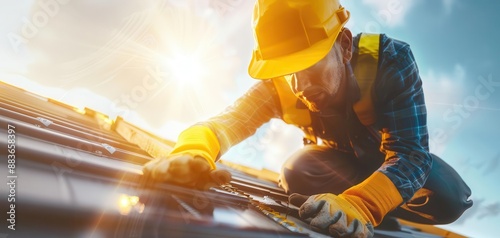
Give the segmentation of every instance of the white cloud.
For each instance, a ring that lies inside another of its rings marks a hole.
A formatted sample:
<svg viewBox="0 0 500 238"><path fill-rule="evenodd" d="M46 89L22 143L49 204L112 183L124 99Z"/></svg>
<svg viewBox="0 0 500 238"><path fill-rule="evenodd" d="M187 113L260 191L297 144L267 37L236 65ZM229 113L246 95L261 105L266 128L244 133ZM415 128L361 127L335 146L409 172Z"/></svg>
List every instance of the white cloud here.
<svg viewBox="0 0 500 238"><path fill-rule="evenodd" d="M280 172L282 165L293 153L304 146L302 140L303 136L303 132L298 128L292 125L288 125L284 122L276 119L277 120L271 120L270 125L267 132L271 135L268 139L268 141L263 140L259 142L269 146L266 146L262 156L264 160L264 168L271 170L271 171Z"/></svg>
<svg viewBox="0 0 500 238"><path fill-rule="evenodd" d="M277 119L273 119L268 123L264 125L252 136L233 147L222 157L226 160L251 167L257 169L268 169L275 172L280 172L283 163L297 150L303 147L302 140L303 134L301 130L296 127L289 125L282 121Z"/></svg>
<svg viewBox="0 0 500 238"><path fill-rule="evenodd" d="M363 0L363 4L367 5L372 9L371 14L375 19L380 24L384 26L393 27L399 26L404 24L405 18L409 12L416 2L415 0Z"/></svg>
<svg viewBox="0 0 500 238"><path fill-rule="evenodd" d="M453 8L457 1L455 0L442 0L442 5L443 3L444 10L446 14L450 14L451 13Z"/></svg>
<svg viewBox="0 0 500 238"><path fill-rule="evenodd" d="M460 121L456 121L456 115L454 111L454 105L462 104L466 88L465 82L467 74L466 70L461 64L456 64L451 71L438 71L431 69L421 74L425 96L428 118L428 127L430 135L430 148L433 153L440 155L446 150L451 139L458 131L458 126L463 122L463 117L459 117ZM455 116L452 121L449 116Z"/></svg>
<svg viewBox="0 0 500 238"><path fill-rule="evenodd" d="M498 233L496 227L500 219L499 213L500 211L500 203L497 201L489 201L483 198L479 199L474 199L474 205L470 208L464 212L464 213L458 220L453 223L446 225L440 225L439 227L464 235L468 237L495 237L490 235Z"/></svg>
<svg viewBox="0 0 500 238"><path fill-rule="evenodd" d="M424 73L421 73L421 77L423 81L423 86L425 91L426 97L426 101L430 104L448 104L452 102L462 98L462 95L465 89L466 69L460 64L455 64L451 72L438 72L433 69L431 69Z"/></svg>

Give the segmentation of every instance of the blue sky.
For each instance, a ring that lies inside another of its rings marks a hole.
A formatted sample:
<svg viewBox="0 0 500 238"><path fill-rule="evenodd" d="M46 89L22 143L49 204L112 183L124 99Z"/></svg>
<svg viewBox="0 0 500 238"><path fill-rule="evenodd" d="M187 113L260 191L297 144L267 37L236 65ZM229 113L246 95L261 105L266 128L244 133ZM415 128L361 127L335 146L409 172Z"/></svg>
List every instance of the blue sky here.
<svg viewBox="0 0 500 238"><path fill-rule="evenodd" d="M432 1L417 0L411 1L401 1L399 13L387 18L390 4L398 5L398 1L365 1L344 1L344 5L352 11L352 18L358 20L351 28L356 29L367 30L366 23L375 21L383 33L410 43L417 60L424 85L428 110L429 131L431 136L431 151L441 156L459 172L472 189L475 205L459 221L445 227L473 237L496 237L496 225L500 220L500 202L497 182L500 178L499 168L500 152L500 138L497 134L500 130L498 122L500 118L500 79L499 75L500 49L496 43L500 40L500 33L495 23L500 20L496 12L500 7L500 3L491 1L466 1L454 0ZM486 81L493 85L488 92L482 91Z"/></svg>
<svg viewBox="0 0 500 238"><path fill-rule="evenodd" d="M46 1L14 1L0 0L2 21L0 25L0 79L38 93L81 107L87 106L114 116L120 116L171 139L186 127L221 111L255 82L247 75L246 70L253 45L250 24L253 1L237 0L209 0L183 1L177 0L121 1L117 0L99 1L60 0ZM475 205L459 221L444 227L472 237L496 237L496 226L500 221L500 202L497 182L500 178L500 139L498 135L500 114L500 47L495 43L500 42L500 33L498 29L500 3L496 1L434 0L345 0L340 2L352 13L348 26L355 34L362 31L381 32L409 43L417 60L424 85L428 110L429 131L431 135L431 150L442 157L458 171L472 188ZM277 121L273 121L259 130L256 135L232 149L224 158L259 168L278 170L285 157L301 145L300 132ZM177 62L191 61L189 68ZM191 82L185 78L198 78Z"/></svg>

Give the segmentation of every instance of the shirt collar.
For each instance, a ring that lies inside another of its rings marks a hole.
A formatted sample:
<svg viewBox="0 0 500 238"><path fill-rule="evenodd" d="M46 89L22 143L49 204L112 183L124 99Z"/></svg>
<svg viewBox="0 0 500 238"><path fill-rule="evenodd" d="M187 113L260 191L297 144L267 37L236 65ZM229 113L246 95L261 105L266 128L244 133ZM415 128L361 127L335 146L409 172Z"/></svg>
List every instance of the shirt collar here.
<svg viewBox="0 0 500 238"><path fill-rule="evenodd" d="M360 89L351 65L349 61L348 63L345 64L346 79L347 87L346 86L347 94L347 101L350 105L356 102L360 99Z"/></svg>

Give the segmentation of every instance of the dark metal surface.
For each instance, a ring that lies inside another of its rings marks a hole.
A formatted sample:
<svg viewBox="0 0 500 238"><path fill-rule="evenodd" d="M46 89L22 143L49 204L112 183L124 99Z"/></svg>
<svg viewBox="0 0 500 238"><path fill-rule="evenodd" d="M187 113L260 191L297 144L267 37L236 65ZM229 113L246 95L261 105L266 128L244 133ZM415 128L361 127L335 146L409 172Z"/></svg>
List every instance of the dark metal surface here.
<svg viewBox="0 0 500 238"><path fill-rule="evenodd" d="M287 203L288 197L276 184L259 179L219 164L218 167L230 170L233 175L232 183L204 191L200 191L163 183L153 183L142 176L142 165L156 156L168 154L173 144L119 118L109 127L103 126L103 120L107 122L108 117L88 108L85 113L79 113L71 106L27 92L0 82L0 176L7 177L7 129L9 124L15 126L16 162L16 231L8 230L3 217L0 229L0 237L121 237L307 237L327 237L322 233L313 229L305 222L298 219L297 208ZM376 237L438 237L407 227L399 231L386 231L376 230ZM0 212L5 215L9 206L6 198L10 192L3 186L0 192Z"/></svg>
<svg viewBox="0 0 500 238"><path fill-rule="evenodd" d="M156 184L148 187L141 183L141 172L139 166L121 161L96 156L90 153L71 153L69 148L63 147L23 135L18 133L17 140L17 195L17 231L8 233L10 237L205 237L209 236L226 237L233 237L237 234L242 237L302 237L303 235L290 232L278 224L271 221L251 205L246 197L216 190L202 192L166 184ZM0 204L1 209L7 208L6 199L1 199ZM2 168L6 168L6 161L1 159L0 164ZM1 190L0 197L7 197L7 191ZM0 137L6 139L6 132L1 130ZM6 146L6 141L2 138L0 146ZM4 225L1 232L8 232ZM2 158L7 155L2 151Z"/></svg>

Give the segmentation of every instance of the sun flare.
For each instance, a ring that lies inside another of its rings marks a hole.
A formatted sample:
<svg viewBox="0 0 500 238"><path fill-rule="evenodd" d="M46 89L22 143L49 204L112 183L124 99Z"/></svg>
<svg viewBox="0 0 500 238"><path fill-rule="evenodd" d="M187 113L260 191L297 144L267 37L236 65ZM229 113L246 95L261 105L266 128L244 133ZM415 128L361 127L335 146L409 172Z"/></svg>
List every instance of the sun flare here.
<svg viewBox="0 0 500 238"><path fill-rule="evenodd" d="M200 57L193 55L185 54L187 55L175 55L171 57L166 58L164 62L171 79L178 83L185 84L193 85L197 83L202 82L207 73L205 68L204 63Z"/></svg>

